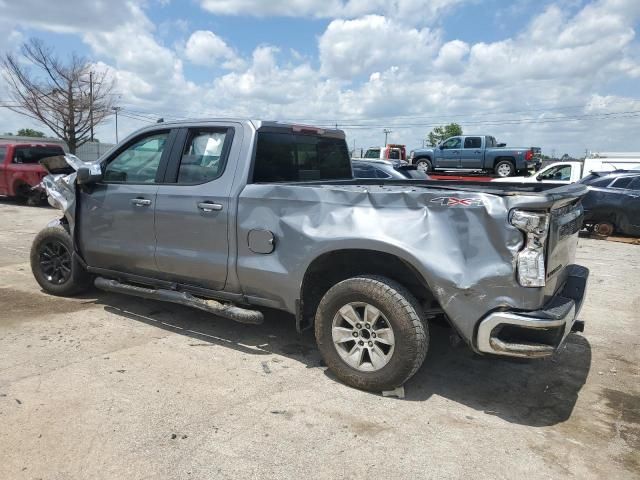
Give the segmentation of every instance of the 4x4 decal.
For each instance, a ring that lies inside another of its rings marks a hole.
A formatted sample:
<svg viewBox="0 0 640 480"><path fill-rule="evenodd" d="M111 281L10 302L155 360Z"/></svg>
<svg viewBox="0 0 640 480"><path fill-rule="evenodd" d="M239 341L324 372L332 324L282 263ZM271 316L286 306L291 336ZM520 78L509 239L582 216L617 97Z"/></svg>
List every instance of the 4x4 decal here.
<svg viewBox="0 0 640 480"><path fill-rule="evenodd" d="M443 206L452 207L476 207L483 206L483 202L482 199L474 198L461 198L448 196L446 197L438 197L431 200L430 202L439 204Z"/></svg>

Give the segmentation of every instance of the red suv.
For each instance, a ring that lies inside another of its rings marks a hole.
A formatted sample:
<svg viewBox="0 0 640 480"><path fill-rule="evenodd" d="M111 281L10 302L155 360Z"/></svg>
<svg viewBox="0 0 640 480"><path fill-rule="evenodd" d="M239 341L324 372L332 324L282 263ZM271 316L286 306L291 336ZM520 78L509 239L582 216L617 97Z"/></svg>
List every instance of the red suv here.
<svg viewBox="0 0 640 480"><path fill-rule="evenodd" d="M41 159L53 156L64 155L64 150L60 145L53 143L45 143L8 140L0 140L0 195L19 198L25 200L38 200L45 196L38 187L43 177L47 175L46 170L39 163Z"/></svg>

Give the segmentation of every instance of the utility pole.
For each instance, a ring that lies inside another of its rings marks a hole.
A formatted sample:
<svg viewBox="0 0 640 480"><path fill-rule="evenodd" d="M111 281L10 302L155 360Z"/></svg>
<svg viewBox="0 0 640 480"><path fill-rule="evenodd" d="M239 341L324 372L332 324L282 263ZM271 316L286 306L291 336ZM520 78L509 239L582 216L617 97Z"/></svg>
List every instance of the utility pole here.
<svg viewBox="0 0 640 480"><path fill-rule="evenodd" d="M121 109L122 111L122 107L112 107L112 109L115 113L115 125L116 141L116 145L118 142L118 113Z"/></svg>
<svg viewBox="0 0 640 480"><path fill-rule="evenodd" d="M94 72L90 71L89 76L89 90L90 88L89 97L89 105L90 125L90 139L92 143L94 140L94 132L93 109L93 73Z"/></svg>
<svg viewBox="0 0 640 480"><path fill-rule="evenodd" d="M383 131L385 135L385 148L387 145L387 140L388 134L392 133L392 131L388 129L385 128Z"/></svg>

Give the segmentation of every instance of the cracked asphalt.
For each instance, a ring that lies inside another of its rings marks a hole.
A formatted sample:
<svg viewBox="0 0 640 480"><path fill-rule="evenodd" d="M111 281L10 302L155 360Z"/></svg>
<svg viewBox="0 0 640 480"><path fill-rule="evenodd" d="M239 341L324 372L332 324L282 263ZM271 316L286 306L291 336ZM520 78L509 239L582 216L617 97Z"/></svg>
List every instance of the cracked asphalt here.
<svg viewBox="0 0 640 480"><path fill-rule="evenodd" d="M464 348L450 348L446 328L432 325L432 342L425 364L407 386L404 400L358 391L338 383L321 363L311 334L296 335L292 317L269 311L264 326L242 325L183 307L93 291L79 298L65 299L44 295L31 276L28 260L31 239L57 212L51 208L22 206L0 198L0 384L0 479L97 479L324 478L328 479L417 478L532 478L629 479L640 477L640 246L580 238L577 261L591 269L590 287L581 318L587 323L584 335L571 334L564 349L551 359L527 362L477 357Z"/></svg>

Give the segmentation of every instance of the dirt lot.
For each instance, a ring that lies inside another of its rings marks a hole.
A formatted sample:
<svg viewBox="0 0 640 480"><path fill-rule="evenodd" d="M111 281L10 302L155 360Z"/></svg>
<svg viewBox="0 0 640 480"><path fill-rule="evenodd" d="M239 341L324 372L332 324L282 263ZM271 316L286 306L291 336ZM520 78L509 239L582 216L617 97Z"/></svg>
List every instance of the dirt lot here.
<svg viewBox="0 0 640 480"><path fill-rule="evenodd" d="M477 357L463 348L450 349L445 328L433 327L431 348L424 366L406 386L407 399L400 400L357 391L337 383L321 364L311 334L297 336L291 317L271 313L262 327L244 326L181 307L96 292L71 300L43 295L30 274L28 259L31 237L58 212L47 208L23 207L0 199L0 400L0 479L173 478L365 478L640 478L640 246L581 239L577 260L592 270L589 295L581 317L587 322L585 335L570 335L565 349L550 360L517 362Z"/></svg>

